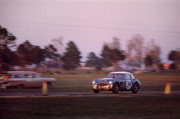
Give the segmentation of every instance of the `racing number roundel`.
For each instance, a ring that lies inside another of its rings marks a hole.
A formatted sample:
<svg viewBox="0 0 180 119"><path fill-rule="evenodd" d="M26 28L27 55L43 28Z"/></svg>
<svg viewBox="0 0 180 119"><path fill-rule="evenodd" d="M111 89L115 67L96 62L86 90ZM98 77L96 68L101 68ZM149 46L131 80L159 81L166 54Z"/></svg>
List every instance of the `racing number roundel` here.
<svg viewBox="0 0 180 119"><path fill-rule="evenodd" d="M129 90L132 86L132 81L131 80L127 80L126 83L126 89Z"/></svg>

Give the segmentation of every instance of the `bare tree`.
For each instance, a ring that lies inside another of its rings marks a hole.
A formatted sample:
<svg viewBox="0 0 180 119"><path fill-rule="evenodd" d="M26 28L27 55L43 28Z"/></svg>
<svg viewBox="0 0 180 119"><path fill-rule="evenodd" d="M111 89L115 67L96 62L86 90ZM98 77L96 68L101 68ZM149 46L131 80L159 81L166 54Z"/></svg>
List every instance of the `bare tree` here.
<svg viewBox="0 0 180 119"><path fill-rule="evenodd" d="M63 37L58 37L60 38L55 38L52 40L53 44L60 54L63 54L64 50L63 49Z"/></svg>
<svg viewBox="0 0 180 119"><path fill-rule="evenodd" d="M143 62L144 48L144 38L139 34L134 35L129 41L128 39L127 46L127 55L128 65L135 66L136 66L140 67Z"/></svg>
<svg viewBox="0 0 180 119"><path fill-rule="evenodd" d="M112 49L119 49L120 51L121 48L120 43L120 39L119 38L114 36L113 39L112 43L109 43L108 46Z"/></svg>
<svg viewBox="0 0 180 119"><path fill-rule="evenodd" d="M61 35L60 37L52 39L53 44L54 46L57 50L58 53L59 51L60 56L58 60L57 58L57 62L60 68L61 71L62 67L62 61L61 57L64 52L63 42L63 38Z"/></svg>
<svg viewBox="0 0 180 119"><path fill-rule="evenodd" d="M179 67L180 67L180 48L176 50L173 50L169 53L168 58L169 60L173 61L173 62L170 67L170 69L175 69Z"/></svg>
<svg viewBox="0 0 180 119"><path fill-rule="evenodd" d="M146 56L151 56L152 60L152 66L155 68L157 68L160 62L160 55L161 51L160 46L159 46L156 44L154 39L152 39L147 43L146 50Z"/></svg>

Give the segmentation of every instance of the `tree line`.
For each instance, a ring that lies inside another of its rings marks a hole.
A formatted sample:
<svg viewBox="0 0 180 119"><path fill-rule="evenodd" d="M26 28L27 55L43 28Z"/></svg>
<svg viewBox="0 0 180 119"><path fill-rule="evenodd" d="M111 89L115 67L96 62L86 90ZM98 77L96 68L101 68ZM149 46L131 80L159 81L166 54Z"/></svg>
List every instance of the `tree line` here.
<svg viewBox="0 0 180 119"><path fill-rule="evenodd" d="M0 70L2 71L11 69L11 67L16 66L25 67L23 66L35 64L38 66L41 62L46 61L61 61L62 63L62 67L66 70L72 71L73 70L79 65L81 57L81 53L76 45L73 41L69 41L65 50L66 51L61 54L59 53L57 47L54 46L56 45L50 44L42 48L39 46L33 45L30 41L26 40L26 41L18 45L16 43L16 37L7 30L7 29L0 26ZM104 67L113 66L113 70L117 70L119 61L122 61L126 59L125 64L129 65L127 66L141 67L142 63L143 64L147 65L145 66L151 69L153 66L157 66L158 68L162 68L161 62L160 59L160 47L156 44L154 40L151 40L148 44L148 46L145 46L144 39L140 34L137 34L131 38L127 43L127 47L126 52L122 50L121 49L120 39L116 37L113 37L113 41L110 43L104 43L100 56L96 56L95 52L90 52L87 57L86 66L93 67L94 67L98 70L101 70L103 66ZM176 68L179 63L179 51L172 51L169 55L168 59L173 61L171 68ZM58 40L53 40L56 41Z"/></svg>
<svg viewBox="0 0 180 119"><path fill-rule="evenodd" d="M21 44L17 45L16 42L16 37L7 30L7 29L0 26L0 71L9 70L14 66L18 66L23 67L29 65L36 64L37 66L43 61L60 61L60 59L63 63L63 68L67 70L72 70L76 68L79 64L81 56L80 57L80 52L77 47L75 43L72 41L70 41L67 45L66 52L65 52L62 54L60 54L54 46L53 44L50 44L42 48L39 46L34 45L29 41L27 40Z"/></svg>

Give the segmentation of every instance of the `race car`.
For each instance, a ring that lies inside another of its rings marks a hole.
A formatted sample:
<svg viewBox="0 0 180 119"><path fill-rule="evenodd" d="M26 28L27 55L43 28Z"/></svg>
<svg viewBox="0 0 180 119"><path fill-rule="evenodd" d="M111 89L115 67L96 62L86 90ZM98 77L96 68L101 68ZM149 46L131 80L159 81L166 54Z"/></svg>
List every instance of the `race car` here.
<svg viewBox="0 0 180 119"><path fill-rule="evenodd" d="M41 77L38 73L30 71L7 71L9 72L5 72L1 74L0 79L0 88L4 89L11 88L23 88L38 87L42 87L43 82L47 82L48 86L55 85L54 82L57 80L54 78L47 78Z"/></svg>
<svg viewBox="0 0 180 119"><path fill-rule="evenodd" d="M94 93L99 93L101 91L111 91L116 94L120 91L130 91L135 94L136 94L141 87L141 82L137 79L134 77L132 73L123 71L118 71L120 72L110 72L107 77L108 78L97 79L93 80L92 83L92 89Z"/></svg>

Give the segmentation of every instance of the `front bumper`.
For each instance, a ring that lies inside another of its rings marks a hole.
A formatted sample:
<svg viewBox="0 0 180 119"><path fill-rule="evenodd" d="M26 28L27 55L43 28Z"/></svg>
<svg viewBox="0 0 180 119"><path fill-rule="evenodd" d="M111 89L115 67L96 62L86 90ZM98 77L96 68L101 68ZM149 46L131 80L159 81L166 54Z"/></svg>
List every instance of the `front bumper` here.
<svg viewBox="0 0 180 119"><path fill-rule="evenodd" d="M12 85L9 84L0 84L0 89L6 89Z"/></svg>
<svg viewBox="0 0 180 119"><path fill-rule="evenodd" d="M92 88L98 90L102 90L107 91L112 90L113 84L100 84L96 83L92 85Z"/></svg>

